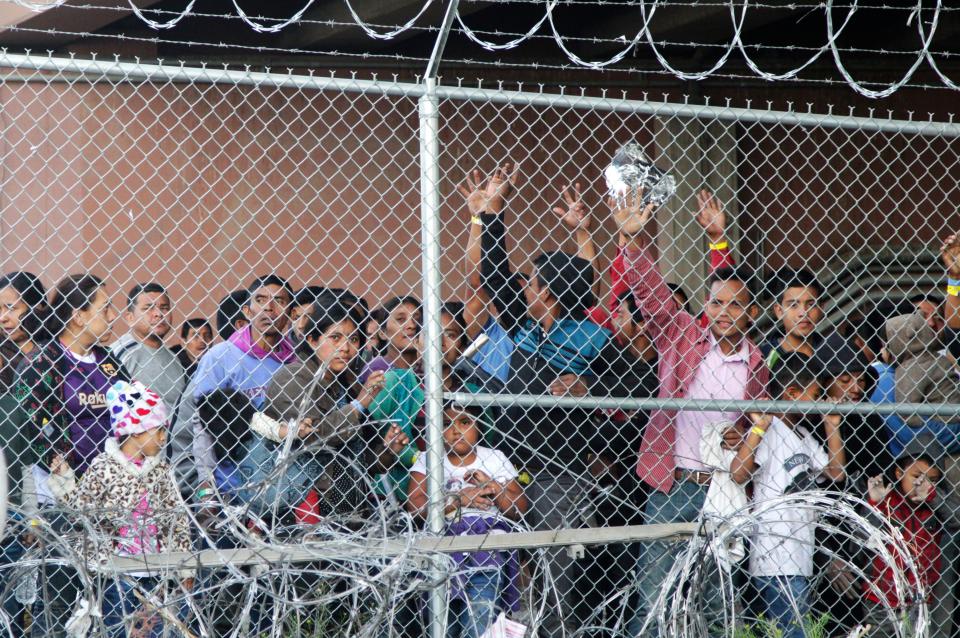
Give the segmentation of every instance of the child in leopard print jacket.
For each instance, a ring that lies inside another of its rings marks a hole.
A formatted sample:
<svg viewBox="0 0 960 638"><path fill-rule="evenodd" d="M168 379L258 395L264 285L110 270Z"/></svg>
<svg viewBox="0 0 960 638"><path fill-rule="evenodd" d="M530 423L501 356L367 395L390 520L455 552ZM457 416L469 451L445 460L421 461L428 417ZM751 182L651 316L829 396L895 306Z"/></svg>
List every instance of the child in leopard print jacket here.
<svg viewBox="0 0 960 638"><path fill-rule="evenodd" d="M50 486L56 497L65 505L81 512L95 524L98 534L89 534L82 552L92 562L104 562L112 555L131 557L170 551L187 551L191 549L189 519L181 501L168 464L162 456L168 422L166 407L159 395L138 382L117 381L107 392L106 396L114 437L106 439L104 451L96 457L80 480L76 481L71 470L65 465L53 469ZM104 594L103 619L111 635L123 636L123 623L142 608L128 580L119 580L110 584ZM150 592L160 583L148 573L137 577L137 589ZM148 635L160 635L160 618L153 617ZM192 586L192 579L188 577L182 582L186 590Z"/></svg>

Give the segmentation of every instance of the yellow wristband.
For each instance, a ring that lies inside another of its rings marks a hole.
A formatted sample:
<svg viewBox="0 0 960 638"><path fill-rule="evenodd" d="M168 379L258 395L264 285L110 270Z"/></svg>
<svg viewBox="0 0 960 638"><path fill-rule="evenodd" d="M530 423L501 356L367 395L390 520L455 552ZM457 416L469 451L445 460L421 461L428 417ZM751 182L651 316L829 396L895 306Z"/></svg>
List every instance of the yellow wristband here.
<svg viewBox="0 0 960 638"><path fill-rule="evenodd" d="M479 226L483 226L483 223L480 217L476 215L475 215L471 217L471 223Z"/></svg>
<svg viewBox="0 0 960 638"><path fill-rule="evenodd" d="M709 249L713 251L725 250L729 248L729 244L727 240L723 240L716 243L709 243Z"/></svg>
<svg viewBox="0 0 960 638"><path fill-rule="evenodd" d="M750 432L754 434L755 434L761 438L765 435L766 431L757 426L755 426L751 428Z"/></svg>
<svg viewBox="0 0 960 638"><path fill-rule="evenodd" d="M946 288L947 296L960 296L960 286L948 285Z"/></svg>

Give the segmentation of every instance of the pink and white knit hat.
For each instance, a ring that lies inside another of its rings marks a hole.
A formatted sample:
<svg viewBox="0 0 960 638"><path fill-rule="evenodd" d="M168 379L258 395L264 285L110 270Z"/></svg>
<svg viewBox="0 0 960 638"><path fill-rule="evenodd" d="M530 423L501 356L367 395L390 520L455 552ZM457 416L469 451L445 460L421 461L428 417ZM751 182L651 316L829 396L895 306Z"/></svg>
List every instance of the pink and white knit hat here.
<svg viewBox="0 0 960 638"><path fill-rule="evenodd" d="M106 397L114 436L118 438L148 431L157 428L166 427L168 419L167 409L161 397L138 381L117 381L107 390Z"/></svg>

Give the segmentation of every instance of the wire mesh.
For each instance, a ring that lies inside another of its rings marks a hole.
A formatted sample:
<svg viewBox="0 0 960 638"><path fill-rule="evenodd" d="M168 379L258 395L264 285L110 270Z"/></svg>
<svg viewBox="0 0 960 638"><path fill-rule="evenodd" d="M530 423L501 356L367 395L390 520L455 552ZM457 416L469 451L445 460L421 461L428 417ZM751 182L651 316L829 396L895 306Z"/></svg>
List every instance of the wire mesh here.
<svg viewBox="0 0 960 638"><path fill-rule="evenodd" d="M498 636L490 626L503 613L535 636L955 635L959 247L953 235L959 130L952 124L437 86L437 184L423 165L423 85L2 55L3 435L12 504L3 535L2 623L10 635ZM437 374L443 402L444 457L433 497L428 489L426 374ZM422 545L427 512L443 512L441 534L476 541L454 552ZM429 188L439 195L438 263L432 264L420 209ZM696 525L697 538L639 540L631 525ZM435 320L441 369L424 366L422 326ZM636 153L621 167L628 175L608 204L612 159L628 144ZM663 175L642 194L623 168L654 165ZM554 533L554 541L521 542L513 533ZM437 267L440 290L423 290L427 267ZM424 291L446 302L433 314Z"/></svg>

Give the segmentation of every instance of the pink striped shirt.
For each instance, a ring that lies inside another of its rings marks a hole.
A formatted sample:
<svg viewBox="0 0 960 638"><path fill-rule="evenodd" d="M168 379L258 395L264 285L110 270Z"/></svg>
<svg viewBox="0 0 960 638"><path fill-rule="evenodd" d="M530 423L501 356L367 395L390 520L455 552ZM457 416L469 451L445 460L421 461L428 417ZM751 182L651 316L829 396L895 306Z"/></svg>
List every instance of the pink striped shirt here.
<svg viewBox="0 0 960 638"><path fill-rule="evenodd" d="M659 353L658 374L660 382L659 398L690 398L690 387L711 349L711 334L709 329L698 325L694 317L679 308L659 271L646 250L624 250L624 278L632 289L638 305L647 320L647 330ZM651 413L649 423L645 429L639 454L637 472L641 479L655 489L667 492L673 487L676 458L677 410L656 410ZM763 397L768 376L768 370L759 349L749 340L745 340L747 351L747 376L740 399L757 399Z"/></svg>

